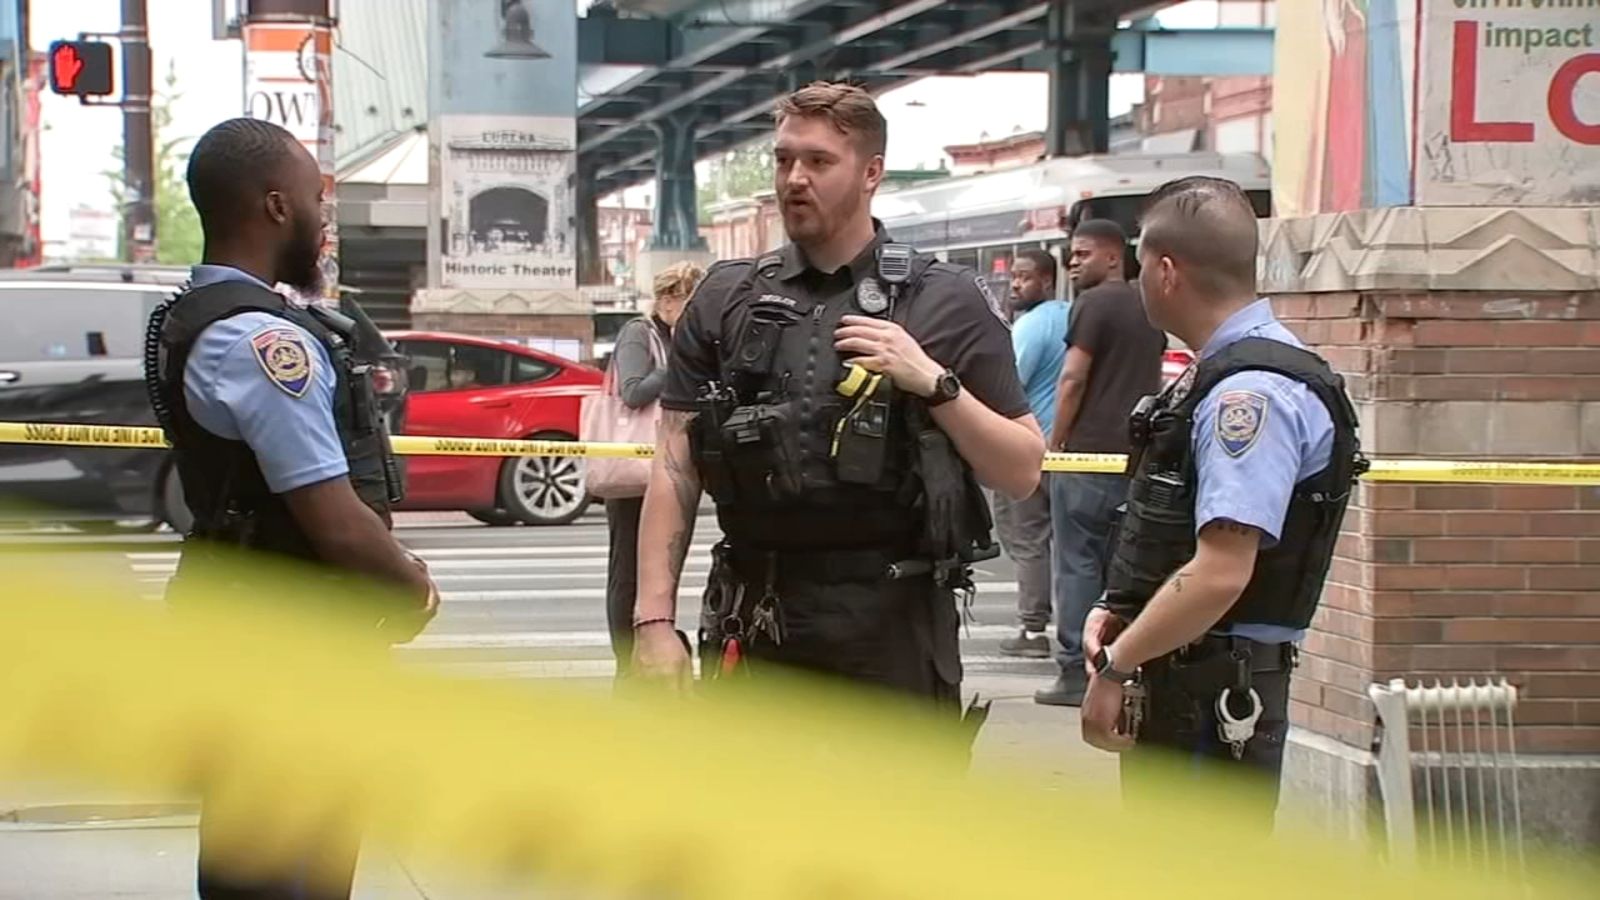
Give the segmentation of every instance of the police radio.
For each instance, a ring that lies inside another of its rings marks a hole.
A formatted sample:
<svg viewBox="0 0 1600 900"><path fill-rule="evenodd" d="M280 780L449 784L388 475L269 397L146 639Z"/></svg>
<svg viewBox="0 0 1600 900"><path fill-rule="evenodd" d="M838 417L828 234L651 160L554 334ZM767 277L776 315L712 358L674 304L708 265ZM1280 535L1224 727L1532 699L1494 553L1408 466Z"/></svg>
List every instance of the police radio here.
<svg viewBox="0 0 1600 900"><path fill-rule="evenodd" d="M885 243L879 247L877 257L879 278L889 286L889 300L888 313L891 318L903 285L910 280L914 250L909 244Z"/></svg>

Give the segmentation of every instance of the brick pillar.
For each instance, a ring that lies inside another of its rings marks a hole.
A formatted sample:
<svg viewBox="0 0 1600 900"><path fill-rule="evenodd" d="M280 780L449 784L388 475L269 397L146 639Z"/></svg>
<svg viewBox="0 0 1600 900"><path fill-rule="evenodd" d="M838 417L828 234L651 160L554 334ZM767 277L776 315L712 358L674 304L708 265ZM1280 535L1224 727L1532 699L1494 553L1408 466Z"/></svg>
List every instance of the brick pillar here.
<svg viewBox="0 0 1600 900"><path fill-rule="evenodd" d="M1600 487L1363 483L1353 499L1327 587L1292 689L1293 736L1285 778L1285 802L1360 834L1378 806L1371 760L1376 718L1365 689L1394 677L1441 678L1502 675L1520 688L1516 741L1522 758L1523 814L1529 833L1559 844L1600 847L1600 652ZM1361 417L1363 445L1371 457L1556 461L1600 458L1600 281L1592 243L1575 268L1549 265L1556 252L1530 265L1526 243L1482 241L1470 228L1440 245L1402 243L1393 236L1426 234L1430 210L1409 209L1349 214L1267 225L1264 282L1278 316L1344 374ZM1449 282L1459 253L1470 253L1498 278L1584 289L1460 289ZM1527 210L1502 214L1494 229L1543 233L1543 217L1587 212Z"/></svg>

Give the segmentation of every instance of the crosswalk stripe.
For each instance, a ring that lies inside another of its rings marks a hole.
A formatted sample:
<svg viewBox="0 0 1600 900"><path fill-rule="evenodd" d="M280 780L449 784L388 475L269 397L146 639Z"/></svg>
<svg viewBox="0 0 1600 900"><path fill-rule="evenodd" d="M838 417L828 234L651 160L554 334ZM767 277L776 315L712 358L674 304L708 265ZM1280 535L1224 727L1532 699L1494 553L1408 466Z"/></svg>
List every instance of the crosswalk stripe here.
<svg viewBox="0 0 1600 900"><path fill-rule="evenodd" d="M589 659L516 660L506 661L465 661L444 663L428 662L418 659L406 659L405 664L418 666L440 675L479 678L512 679L593 679L613 677L617 668L613 658ZM1049 665L1048 661L1015 659L998 655L982 655L962 656L963 667L970 675L997 669L1040 676L1041 682L1050 676L1043 670Z"/></svg>
<svg viewBox="0 0 1600 900"><path fill-rule="evenodd" d="M515 600L535 601L544 600L584 600L603 601L607 595L604 586L591 588L527 588L456 591L442 591L441 603L491 603ZM1017 589L1016 581L979 583L979 591L988 596L1015 594ZM678 595L680 599L698 599L704 591L705 584L689 582L681 586Z"/></svg>
<svg viewBox="0 0 1600 900"><path fill-rule="evenodd" d="M551 531L516 535L513 543L491 543L508 537L497 533L441 535L405 534L401 538L426 561L442 592L443 609L431 628L394 654L404 664L451 676L502 679L556 679L608 682L615 672L609 635L600 612L605 601L611 543L602 520ZM995 642L1016 633L1017 625L1009 623L1018 586L1011 571L989 565L973 570L985 622L963 625L959 632L965 665L974 673L1041 674L1050 662L997 656ZM119 556L146 600L161 602L160 588L174 575L180 555L177 544L127 548ZM711 566L711 551L721 532L701 528L687 555L679 592L682 629L693 635L698 623L697 610ZM551 616L552 630L536 630ZM995 624L1000 612L1009 624Z"/></svg>
<svg viewBox="0 0 1600 900"><path fill-rule="evenodd" d="M437 650L500 649L546 649L582 647L604 648L609 654L609 634L604 630L554 632L550 631L443 633L426 632L400 650L407 652ZM980 624L962 628L961 637L983 638L1006 637L1016 634L1016 627L1011 625L990 625ZM695 628L692 622L684 621L679 626L691 631Z"/></svg>
<svg viewBox="0 0 1600 900"><path fill-rule="evenodd" d="M578 545L525 545L482 547L453 547L417 549L413 551L425 559L496 558L507 559L522 557L603 557L609 553L609 544L582 544ZM137 563L176 562L180 556L178 552L144 552L124 554L127 559ZM708 554L714 544L699 543L690 545L690 553Z"/></svg>
<svg viewBox="0 0 1600 900"><path fill-rule="evenodd" d="M499 575L483 576L494 578L541 577L557 577L564 571L569 575L584 576L605 575L610 559L603 557L593 557L569 559L530 559L526 560L500 559L433 561L423 557L429 564L429 571L437 576L443 573L466 573L520 569L531 570L526 572L505 572ZM129 566L136 574L173 574L178 566L175 562L136 563ZM709 569L711 562L709 554L688 557L685 562L685 570ZM463 577L446 574L444 578Z"/></svg>

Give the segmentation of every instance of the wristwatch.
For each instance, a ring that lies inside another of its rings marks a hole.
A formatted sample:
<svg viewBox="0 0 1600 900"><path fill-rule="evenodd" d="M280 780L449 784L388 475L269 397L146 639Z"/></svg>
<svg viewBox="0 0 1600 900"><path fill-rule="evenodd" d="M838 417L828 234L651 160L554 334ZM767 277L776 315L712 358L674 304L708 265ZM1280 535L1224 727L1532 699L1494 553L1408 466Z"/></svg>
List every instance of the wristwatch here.
<svg viewBox="0 0 1600 900"><path fill-rule="evenodd" d="M1107 647L1102 647L1098 654L1092 660L1096 673L1101 677L1125 686L1136 678L1136 672L1123 672L1114 668L1114 662Z"/></svg>
<svg viewBox="0 0 1600 900"><path fill-rule="evenodd" d="M956 399L961 390L961 382L951 369L945 369L936 379L933 392L926 400L927 405L931 408Z"/></svg>

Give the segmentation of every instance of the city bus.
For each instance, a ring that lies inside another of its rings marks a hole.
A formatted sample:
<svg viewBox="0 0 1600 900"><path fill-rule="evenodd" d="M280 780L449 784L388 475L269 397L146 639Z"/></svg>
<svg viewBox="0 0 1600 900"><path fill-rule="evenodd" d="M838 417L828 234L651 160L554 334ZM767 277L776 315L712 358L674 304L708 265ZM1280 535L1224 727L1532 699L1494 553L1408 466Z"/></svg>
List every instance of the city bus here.
<svg viewBox="0 0 1600 900"><path fill-rule="evenodd" d="M1245 188L1259 217L1271 215L1270 168L1259 155L1201 152L1174 154L1124 154L1048 159L1027 166L921 183L880 193L873 201L873 211L894 239L968 267L1000 283L1008 278L1012 257L1023 248L1043 248L1064 263L1071 231L1077 223L1090 218L1114 219L1133 237L1137 235L1138 215L1145 196L1164 182L1191 175L1209 175L1231 179Z"/></svg>
<svg viewBox="0 0 1600 900"><path fill-rule="evenodd" d="M1139 214L1146 196L1163 183L1183 176L1206 175L1231 179L1245 189L1259 218L1271 216L1270 172L1260 155L1203 152L1174 154L1123 154L1049 159L1021 167L921 183L876 195L872 211L893 238L950 262L968 266L985 278L996 298L1008 295L1011 263L1017 253L1027 248L1043 248L1055 258L1061 295L1070 300L1072 291L1064 270L1072 230L1079 222L1096 218L1116 220L1130 236L1125 275L1131 280L1137 276L1136 251ZM1193 353L1171 334L1163 363L1163 380L1175 379L1193 358Z"/></svg>

